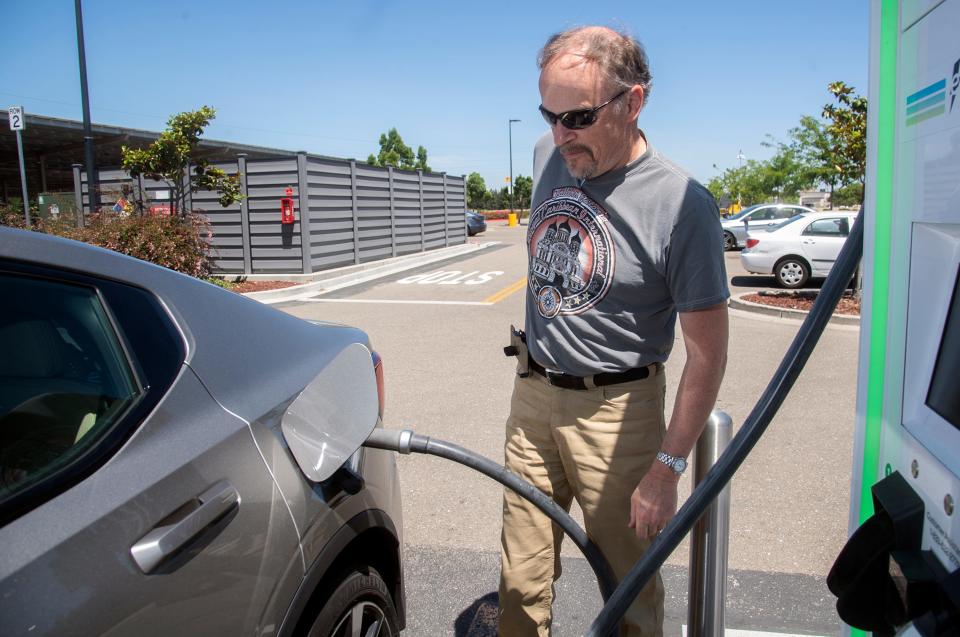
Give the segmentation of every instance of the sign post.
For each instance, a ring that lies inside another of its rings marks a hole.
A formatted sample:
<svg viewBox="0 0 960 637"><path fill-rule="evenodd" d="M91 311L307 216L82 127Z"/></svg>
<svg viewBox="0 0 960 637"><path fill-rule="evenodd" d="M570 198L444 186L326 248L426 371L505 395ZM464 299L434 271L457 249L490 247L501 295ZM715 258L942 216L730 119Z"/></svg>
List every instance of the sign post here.
<svg viewBox="0 0 960 637"><path fill-rule="evenodd" d="M31 225L29 210L29 203L22 140L22 132L25 127L25 119L22 107L18 106L8 107L8 116L10 129L16 133L19 160L19 164L22 188L23 202L26 226L29 229Z"/></svg>

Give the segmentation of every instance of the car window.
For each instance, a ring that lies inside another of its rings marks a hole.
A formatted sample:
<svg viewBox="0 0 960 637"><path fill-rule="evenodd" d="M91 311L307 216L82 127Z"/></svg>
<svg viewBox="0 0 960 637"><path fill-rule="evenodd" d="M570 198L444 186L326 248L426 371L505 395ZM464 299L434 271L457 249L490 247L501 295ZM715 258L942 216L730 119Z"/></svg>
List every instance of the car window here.
<svg viewBox="0 0 960 637"><path fill-rule="evenodd" d="M799 211L793 208L780 208L775 210L775 218L779 220L785 220L790 218L798 213Z"/></svg>
<svg viewBox="0 0 960 637"><path fill-rule="evenodd" d="M849 232L848 226L846 218L829 218L825 219L818 219L813 222L804 230L803 235L822 236L846 236Z"/></svg>
<svg viewBox="0 0 960 637"><path fill-rule="evenodd" d="M793 215L786 212L785 209L774 207L767 207L756 211L751 217L751 221L763 221L767 222L785 219Z"/></svg>
<svg viewBox="0 0 960 637"><path fill-rule="evenodd" d="M759 206L755 205L745 208L727 219L731 221L736 220L742 220L748 216L753 211Z"/></svg>
<svg viewBox="0 0 960 637"><path fill-rule="evenodd" d="M94 445L136 401L142 390L109 314L95 288L40 278L0 274L0 295L17 301L0 314L0 416L0 503L61 472Z"/></svg>

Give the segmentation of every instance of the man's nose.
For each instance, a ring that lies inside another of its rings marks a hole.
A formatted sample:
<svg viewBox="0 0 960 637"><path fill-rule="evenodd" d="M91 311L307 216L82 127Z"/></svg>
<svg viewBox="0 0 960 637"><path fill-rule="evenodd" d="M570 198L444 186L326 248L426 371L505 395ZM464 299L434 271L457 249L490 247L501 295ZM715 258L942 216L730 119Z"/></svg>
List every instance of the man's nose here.
<svg viewBox="0 0 960 637"><path fill-rule="evenodd" d="M555 146L561 146L573 140L576 136L575 131L568 129L558 121L551 126Z"/></svg>

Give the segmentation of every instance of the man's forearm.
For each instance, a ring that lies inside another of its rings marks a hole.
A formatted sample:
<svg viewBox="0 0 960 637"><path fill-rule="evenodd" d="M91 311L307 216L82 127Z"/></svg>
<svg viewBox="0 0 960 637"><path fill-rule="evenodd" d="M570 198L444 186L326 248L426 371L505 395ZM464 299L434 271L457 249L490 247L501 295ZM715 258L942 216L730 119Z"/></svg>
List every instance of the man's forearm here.
<svg viewBox="0 0 960 637"><path fill-rule="evenodd" d="M688 357L684 367L678 388L672 415L662 447L664 451L672 455L687 457L693 449L716 402L725 367L725 356L720 360L699 360Z"/></svg>
<svg viewBox="0 0 960 637"><path fill-rule="evenodd" d="M677 391L674 407L663 445L663 451L676 456L687 457L693 449L716 402L726 365L728 332L727 311L725 305L705 310L681 315L681 324L684 330L684 341L686 345L687 356Z"/></svg>

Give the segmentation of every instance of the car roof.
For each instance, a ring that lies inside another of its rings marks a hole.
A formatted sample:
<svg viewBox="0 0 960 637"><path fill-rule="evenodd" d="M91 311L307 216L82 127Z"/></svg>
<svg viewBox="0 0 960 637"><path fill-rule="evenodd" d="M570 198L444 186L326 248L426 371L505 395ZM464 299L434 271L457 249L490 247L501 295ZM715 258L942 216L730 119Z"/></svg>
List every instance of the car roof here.
<svg viewBox="0 0 960 637"><path fill-rule="evenodd" d="M275 380L261 370L283 367L302 373L304 386L338 350L337 344L355 341L370 344L366 334L353 327L317 326L228 290L157 265L84 243L36 232L0 227L0 258L38 266L48 266L132 285L149 291L161 302L179 328L187 349L185 362L203 379L208 391L235 413L248 420L261 416L268 396L278 395L269 388ZM251 382L264 388L264 393L244 391ZM331 347L318 347L320 341L331 343ZM251 378L247 384L239 380L245 376Z"/></svg>
<svg viewBox="0 0 960 637"><path fill-rule="evenodd" d="M784 203L776 203L756 204L748 207L750 208L773 207L783 208L781 207L801 208L807 210L816 211L808 207L800 204ZM745 211L747 208L744 208Z"/></svg>

